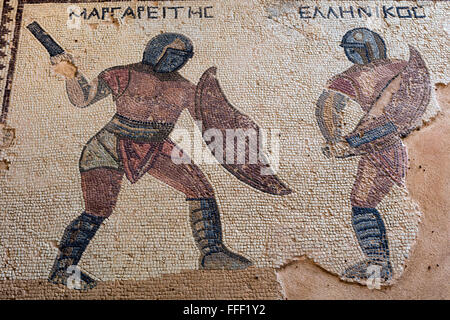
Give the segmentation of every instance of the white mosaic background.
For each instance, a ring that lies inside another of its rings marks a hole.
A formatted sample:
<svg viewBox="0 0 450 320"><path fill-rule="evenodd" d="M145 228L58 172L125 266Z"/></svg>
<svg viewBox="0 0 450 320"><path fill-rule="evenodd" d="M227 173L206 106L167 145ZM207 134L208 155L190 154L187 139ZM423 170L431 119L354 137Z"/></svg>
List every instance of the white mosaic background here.
<svg viewBox="0 0 450 320"><path fill-rule="evenodd" d="M387 42L389 57L408 59L408 43L419 49L430 69L433 82L448 82L448 28L445 24L449 6L444 3L427 3L428 18L419 20L377 19L331 20L319 19L307 21L298 18L298 3L276 5L271 2L226 0L219 2L188 2L196 6L213 6L214 19L187 19L129 20L117 27L105 23L92 26L83 23L80 30L66 28L66 4L25 5L8 125L16 128L17 140L15 146L8 150L12 162L10 170L0 176L0 279L25 279L46 278L57 252L56 245L66 225L83 210L78 161L83 146L116 112L110 97L86 109L77 109L70 104L65 93L64 80L52 73L47 53L24 27L35 19L73 56L79 68L89 80L107 67L140 61L144 46L151 37L162 31L183 33L193 40L195 56L180 72L195 84L209 66L218 66L218 78L229 101L250 116L263 128L279 129L281 149L279 175L295 192L289 196L277 197L258 192L240 182L218 165L201 165L215 188L222 215L225 242L232 249L250 258L258 267L277 266L305 254L330 272L339 273L347 266L363 258L351 226L350 190L354 181L358 159L338 160L326 159L321 152L322 140L314 115L314 106L328 78L351 66L339 45L342 35L351 28L364 26L380 33ZM198 253L191 235L184 196L148 175L134 185L124 181L115 212L105 223L83 256L81 267L102 279L140 279L197 268ZM404 263L417 235L419 212L404 190L396 187L378 208L385 220L389 239L395 276L399 277ZM193 124L186 112L176 127L193 129ZM438 109L433 96L426 118L434 117ZM348 107L348 117L357 116L357 106ZM81 5L87 8L115 5L115 3ZM311 5L329 6L330 2L310 1ZM341 2L340 6L357 5L359 2ZM188 6L187 2L170 4ZM151 5L140 1L137 5Z"/></svg>

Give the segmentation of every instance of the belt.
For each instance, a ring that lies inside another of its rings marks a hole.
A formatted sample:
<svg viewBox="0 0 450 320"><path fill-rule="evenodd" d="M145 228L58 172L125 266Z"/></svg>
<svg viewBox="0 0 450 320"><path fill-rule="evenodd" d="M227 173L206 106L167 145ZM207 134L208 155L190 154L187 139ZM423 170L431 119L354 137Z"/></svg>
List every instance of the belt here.
<svg viewBox="0 0 450 320"><path fill-rule="evenodd" d="M162 141L167 138L170 134L174 127L174 123L168 123L158 122L154 121L150 122L141 121L129 119L119 114L115 114L109 123L105 127L106 130L120 137L124 138L128 138L136 141L149 142L155 142Z"/></svg>

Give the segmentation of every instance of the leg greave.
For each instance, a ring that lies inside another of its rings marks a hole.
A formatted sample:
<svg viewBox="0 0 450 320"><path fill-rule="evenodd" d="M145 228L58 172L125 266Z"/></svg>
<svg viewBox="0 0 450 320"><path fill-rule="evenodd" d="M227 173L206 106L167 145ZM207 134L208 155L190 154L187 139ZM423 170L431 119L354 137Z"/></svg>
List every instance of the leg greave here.
<svg viewBox="0 0 450 320"><path fill-rule="evenodd" d="M190 220L194 238L198 247L203 254L207 254L215 252L219 252L222 248L222 231L219 212L215 198L204 198L196 199L190 198L186 200L190 201Z"/></svg>
<svg viewBox="0 0 450 320"><path fill-rule="evenodd" d="M87 246L96 233L105 218L88 214L84 212L67 226L63 234L59 247L60 253L56 260L52 271L57 272L62 270L66 270L69 266L77 265Z"/></svg>
<svg viewBox="0 0 450 320"><path fill-rule="evenodd" d="M374 208L369 208L353 207L352 222L359 244L363 252L368 258L370 260L374 262L383 263L389 262L389 249L385 226L379 212Z"/></svg>
<svg viewBox="0 0 450 320"><path fill-rule="evenodd" d="M244 269L252 265L252 262L242 256L231 251L223 244L222 237L222 231L219 212L215 198L188 198L190 210L190 219L193 235L198 248L200 249L201 255L199 261L199 267L202 269L225 269L229 270L238 269Z"/></svg>

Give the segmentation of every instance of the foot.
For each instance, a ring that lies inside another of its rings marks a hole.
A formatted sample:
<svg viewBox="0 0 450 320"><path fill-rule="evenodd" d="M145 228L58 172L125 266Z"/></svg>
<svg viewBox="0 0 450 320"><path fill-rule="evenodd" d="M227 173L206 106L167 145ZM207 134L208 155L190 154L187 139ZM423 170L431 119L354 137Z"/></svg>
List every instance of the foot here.
<svg viewBox="0 0 450 320"><path fill-rule="evenodd" d="M371 279L380 278L384 283L392 279L392 268L389 262L381 263L383 262L376 262L369 260L364 260L346 269L342 275L342 278L346 279L350 279L360 281Z"/></svg>
<svg viewBox="0 0 450 320"><path fill-rule="evenodd" d="M52 273L49 277L48 282L55 284L62 284L66 286L70 289L80 290L83 291L88 290L93 288L97 285L97 281L95 280L84 272L79 269L79 277L77 277L75 272L71 274L64 270L60 270Z"/></svg>
<svg viewBox="0 0 450 320"><path fill-rule="evenodd" d="M209 270L215 270L219 269L226 270L234 270L245 269L253 265L251 261L242 256L232 252L226 248L221 248L218 252L214 252L203 254L200 258L200 269Z"/></svg>

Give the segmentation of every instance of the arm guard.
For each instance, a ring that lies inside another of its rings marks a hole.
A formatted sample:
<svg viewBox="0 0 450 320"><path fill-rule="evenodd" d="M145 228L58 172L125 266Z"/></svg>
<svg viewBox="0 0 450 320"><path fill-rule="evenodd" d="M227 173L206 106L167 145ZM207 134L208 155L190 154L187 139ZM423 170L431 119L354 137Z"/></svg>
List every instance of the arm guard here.
<svg viewBox="0 0 450 320"><path fill-rule="evenodd" d="M342 112L348 101L347 97L335 91L324 90L318 100L316 104L315 114L320 131L328 144L335 144L342 140L342 134L341 130L343 121Z"/></svg>
<svg viewBox="0 0 450 320"><path fill-rule="evenodd" d="M66 89L68 97L71 103L75 106L82 108L86 107L93 104L98 101L108 96L111 92L111 90L102 78L98 77L90 83L86 80L84 76L78 73L74 78L66 80Z"/></svg>

